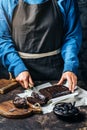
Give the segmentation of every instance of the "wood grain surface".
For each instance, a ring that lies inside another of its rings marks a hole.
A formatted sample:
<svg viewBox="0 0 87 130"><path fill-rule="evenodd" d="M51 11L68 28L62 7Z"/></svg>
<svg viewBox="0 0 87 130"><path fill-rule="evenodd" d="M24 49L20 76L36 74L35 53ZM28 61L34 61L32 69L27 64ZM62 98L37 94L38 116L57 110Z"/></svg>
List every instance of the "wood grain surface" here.
<svg viewBox="0 0 87 130"><path fill-rule="evenodd" d="M37 107L29 103L29 107L26 109L24 109L16 108L13 103L12 100L8 100L10 101L7 101L0 103L0 115L1 115L8 118L22 118L27 117L34 113L41 113L42 111L41 107Z"/></svg>
<svg viewBox="0 0 87 130"><path fill-rule="evenodd" d="M0 79L0 94L3 94L17 87L18 85L18 83L14 80L10 79L12 80L4 79Z"/></svg>

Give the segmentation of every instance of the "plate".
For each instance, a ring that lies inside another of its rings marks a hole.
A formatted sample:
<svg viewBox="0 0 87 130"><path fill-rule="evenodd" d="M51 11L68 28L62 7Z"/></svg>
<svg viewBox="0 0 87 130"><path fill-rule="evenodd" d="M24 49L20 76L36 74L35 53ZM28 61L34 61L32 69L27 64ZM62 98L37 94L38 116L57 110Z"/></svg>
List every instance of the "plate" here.
<svg viewBox="0 0 87 130"><path fill-rule="evenodd" d="M78 108L74 106L75 105L71 103L67 103L63 102L64 103L58 103L54 106L53 111L57 116L64 117L70 117L77 116L79 113L79 109Z"/></svg>

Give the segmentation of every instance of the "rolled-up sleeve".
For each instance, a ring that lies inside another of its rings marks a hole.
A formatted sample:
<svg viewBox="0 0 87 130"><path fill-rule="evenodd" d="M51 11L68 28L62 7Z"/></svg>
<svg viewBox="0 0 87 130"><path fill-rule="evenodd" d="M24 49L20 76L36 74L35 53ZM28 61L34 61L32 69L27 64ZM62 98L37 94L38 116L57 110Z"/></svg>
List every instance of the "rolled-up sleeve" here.
<svg viewBox="0 0 87 130"><path fill-rule="evenodd" d="M62 51L61 51L64 62L64 68L63 72L70 71L71 71L76 74L77 74L78 70L79 63L78 56L79 51L81 46L82 40L82 30L79 16L79 12L78 5L76 1L77 0L70 0L70 3L69 1L66 7L67 8L66 17L64 28L64 38L63 42Z"/></svg>
<svg viewBox="0 0 87 130"><path fill-rule="evenodd" d="M27 69L24 64L20 57L19 56L16 50L15 51L15 46L12 39L11 32L11 28L10 24L9 19L4 8L3 9L2 5L0 1L0 57L1 61L4 66L5 67L7 68L9 72L10 72L15 76L16 76L21 72L27 70Z"/></svg>

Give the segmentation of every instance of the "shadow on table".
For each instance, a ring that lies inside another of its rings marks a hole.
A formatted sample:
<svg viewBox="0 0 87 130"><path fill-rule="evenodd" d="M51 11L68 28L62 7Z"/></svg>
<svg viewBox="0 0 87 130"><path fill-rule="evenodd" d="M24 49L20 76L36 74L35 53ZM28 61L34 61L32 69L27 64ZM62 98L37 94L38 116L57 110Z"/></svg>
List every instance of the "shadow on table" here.
<svg viewBox="0 0 87 130"><path fill-rule="evenodd" d="M68 117L64 117L58 116L58 119L62 120L69 123L79 123L83 121L85 121L86 118L85 113L81 112L76 116L74 116L70 117L72 116Z"/></svg>

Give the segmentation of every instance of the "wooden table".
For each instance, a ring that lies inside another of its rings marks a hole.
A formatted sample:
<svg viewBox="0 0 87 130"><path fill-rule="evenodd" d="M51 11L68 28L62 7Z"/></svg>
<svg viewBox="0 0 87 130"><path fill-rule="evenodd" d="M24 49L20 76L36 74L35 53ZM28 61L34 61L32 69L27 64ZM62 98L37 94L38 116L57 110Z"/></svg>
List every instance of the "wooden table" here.
<svg viewBox="0 0 87 130"><path fill-rule="evenodd" d="M22 119L11 119L5 118L1 116L0 117L0 130L87 130L87 106L83 107L80 108L81 113L78 118L77 118L66 120L59 119L53 112L43 115L41 114L36 114L32 116ZM14 95L23 91L23 88L19 86L17 89L11 91L6 94L2 95L0 95L0 102L12 99L16 96ZM83 87L84 89L85 87L86 86L81 83L83 82L78 82L79 86Z"/></svg>

